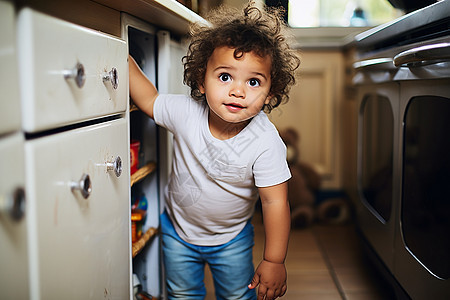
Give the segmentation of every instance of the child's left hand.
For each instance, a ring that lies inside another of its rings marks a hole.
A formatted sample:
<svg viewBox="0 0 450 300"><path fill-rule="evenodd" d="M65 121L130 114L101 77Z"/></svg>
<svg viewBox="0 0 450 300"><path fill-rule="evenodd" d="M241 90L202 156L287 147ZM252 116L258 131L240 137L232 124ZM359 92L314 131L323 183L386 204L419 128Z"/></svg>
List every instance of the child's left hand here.
<svg viewBox="0 0 450 300"><path fill-rule="evenodd" d="M275 299L284 295L287 289L286 279L287 277L285 265L282 263L274 263L263 260L256 269L255 274L253 278L251 283L248 287L251 289L253 289L260 285L258 289L257 298L259 300L270 300Z"/></svg>

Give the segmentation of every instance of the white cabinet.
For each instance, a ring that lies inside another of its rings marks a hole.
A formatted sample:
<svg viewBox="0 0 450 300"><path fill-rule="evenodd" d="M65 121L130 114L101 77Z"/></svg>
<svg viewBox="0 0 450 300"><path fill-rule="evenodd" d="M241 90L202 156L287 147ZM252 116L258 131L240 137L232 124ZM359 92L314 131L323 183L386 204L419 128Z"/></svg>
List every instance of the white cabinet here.
<svg viewBox="0 0 450 300"><path fill-rule="evenodd" d="M137 109L133 109L128 115L130 122L130 137L135 141L140 141L139 170L132 175L132 183L131 192L133 207L137 206L141 203L147 203L141 207L145 212L144 220L136 223L136 227L141 227L143 234L159 228L160 202L161 195L158 184L165 184L166 180L161 175L161 170L166 168L160 158L166 150L158 149L158 129L153 120ZM145 73L156 83L157 50L156 30L148 24L126 14L122 17L124 37L128 42L129 51ZM161 269L160 240L158 235L154 235L145 244L140 242L144 239L139 239L133 245L133 280L139 280L143 290L153 296L160 298L161 292ZM156 167L153 172L142 172L152 164ZM142 245L137 253L135 245ZM135 182L136 175L143 179ZM146 174L143 178L140 174Z"/></svg>
<svg viewBox="0 0 450 300"><path fill-rule="evenodd" d="M109 299L126 299L129 295L129 259L130 255L129 238L129 179L126 171L129 165L125 160L128 156L127 137L127 125L125 119L119 119L26 141L25 149L28 213L28 228L30 235L30 248L31 294L38 299L99 299L105 297ZM122 165L113 166L117 158L123 158Z"/></svg>
<svg viewBox="0 0 450 300"><path fill-rule="evenodd" d="M5 37L9 46L1 47L2 77L9 77L1 83L2 93L1 110L0 138L0 299L129 299L131 294L129 133L126 115L128 86L127 45L123 40L59 20L27 8L23 9L16 15L12 5L6 5L7 11L3 11L4 2L0 2L1 14L1 38ZM14 26L8 23L16 24L18 32L14 33ZM17 52L13 47L17 39ZM18 67L14 65L17 55Z"/></svg>
<svg viewBox="0 0 450 300"><path fill-rule="evenodd" d="M2 91L0 105L0 197L2 201L19 191L25 191L22 204L24 215L16 220L12 219L8 209L0 211L0 299L132 299L131 280L133 272L137 274L144 288L150 293L164 299L164 286L159 237L155 234L133 261L131 251L131 192L146 195L149 205L146 222L143 226L145 230L159 227L161 187L165 185L169 171L171 137L138 111L130 113L128 102L128 45L123 39L56 19L22 6L30 5L40 11L63 17L68 15L66 4L46 1L0 1L0 87ZM170 0L141 2L132 0L123 5L123 1L94 1L80 1L70 20L97 28L120 28L120 11L127 11L146 20L133 19L148 29L148 22L162 25L180 35L186 35L188 22L202 19L178 3ZM177 38L171 39L167 32L157 33L155 28L136 36L143 44L139 46L149 55L146 72L163 92L183 92L181 59L186 50ZM141 134L142 163L156 172L148 171L148 175L130 188L129 139L137 134ZM119 177L113 171L117 156L122 160L122 172ZM84 22L94 14L96 19ZM128 32L121 36L126 39Z"/></svg>
<svg viewBox="0 0 450 300"><path fill-rule="evenodd" d="M26 132L36 132L121 112L125 112L127 105L127 48L125 42L113 37L38 13L30 9L26 8L20 11L18 18L18 44L21 92L22 100L23 127Z"/></svg>
<svg viewBox="0 0 450 300"><path fill-rule="evenodd" d="M24 140L20 131L20 104L15 45L15 11L12 3L0 1L0 114L0 299L27 299L29 293L28 282L28 264L26 214L26 206L23 192L25 184L24 167L24 152L23 148Z"/></svg>
<svg viewBox="0 0 450 300"><path fill-rule="evenodd" d="M0 71L0 89L1 93L0 98L0 135L20 129L20 106L19 95L18 78L16 60L16 46L14 15L14 9L12 3L0 1Z"/></svg>
<svg viewBox="0 0 450 300"><path fill-rule="evenodd" d="M0 138L0 299L27 299L29 290L28 285L28 263L26 215L26 210L24 199L21 194L25 184L23 151L23 138L20 132L6 137Z"/></svg>
<svg viewBox="0 0 450 300"><path fill-rule="evenodd" d="M189 93L188 89L183 84L183 71L182 58L187 50L187 46L173 37L169 31L159 31L147 23L126 14L122 14L123 38L128 41L130 53L144 72L157 87L160 93ZM144 232L152 228L159 228L159 217L164 208L163 195L170 171L171 163L172 135L166 130L157 126L154 121L137 109L133 109L129 114L130 122L130 137L139 141L141 149L140 164L144 167L153 160L157 166L156 171L150 174L137 184L132 186L131 191L132 196L144 195L147 201L146 219L141 226ZM154 236L133 259L133 273L141 285L143 290L156 297L165 299L164 267L161 262L160 236Z"/></svg>

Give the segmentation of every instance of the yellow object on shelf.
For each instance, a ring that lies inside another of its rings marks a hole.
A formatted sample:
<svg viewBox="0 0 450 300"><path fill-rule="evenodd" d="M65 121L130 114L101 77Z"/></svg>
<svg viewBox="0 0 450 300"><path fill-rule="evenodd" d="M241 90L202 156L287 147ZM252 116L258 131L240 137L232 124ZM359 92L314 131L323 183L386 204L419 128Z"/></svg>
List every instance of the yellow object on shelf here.
<svg viewBox="0 0 450 300"><path fill-rule="evenodd" d="M138 111L139 109L134 103L130 103L129 111L131 112L135 111Z"/></svg>
<svg viewBox="0 0 450 300"><path fill-rule="evenodd" d="M132 257L134 258L144 247L158 232L158 229L153 227L152 227L148 229L145 234L143 234L141 238L135 243L133 243L132 248Z"/></svg>
<svg viewBox="0 0 450 300"><path fill-rule="evenodd" d="M137 241L142 235L142 228L143 224L142 224L146 214L146 211L138 209L134 209L131 214L132 234L132 241L133 243Z"/></svg>
<svg viewBox="0 0 450 300"><path fill-rule="evenodd" d="M144 178L148 175L152 173L156 168L156 164L155 162L151 162L146 165L140 168L131 176L130 181L131 186L138 182Z"/></svg>

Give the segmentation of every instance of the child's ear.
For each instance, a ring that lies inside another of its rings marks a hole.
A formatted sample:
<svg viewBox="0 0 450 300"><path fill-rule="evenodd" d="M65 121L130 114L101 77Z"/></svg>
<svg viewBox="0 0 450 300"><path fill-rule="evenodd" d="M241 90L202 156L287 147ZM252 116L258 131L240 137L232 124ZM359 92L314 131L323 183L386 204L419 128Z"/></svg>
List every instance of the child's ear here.
<svg viewBox="0 0 450 300"><path fill-rule="evenodd" d="M264 102L265 105L268 105L269 104L271 99L272 99L273 95L272 94L268 94Z"/></svg>
<svg viewBox="0 0 450 300"><path fill-rule="evenodd" d="M205 89L203 83L199 84L198 83L198 88L201 93L204 94L205 94Z"/></svg>

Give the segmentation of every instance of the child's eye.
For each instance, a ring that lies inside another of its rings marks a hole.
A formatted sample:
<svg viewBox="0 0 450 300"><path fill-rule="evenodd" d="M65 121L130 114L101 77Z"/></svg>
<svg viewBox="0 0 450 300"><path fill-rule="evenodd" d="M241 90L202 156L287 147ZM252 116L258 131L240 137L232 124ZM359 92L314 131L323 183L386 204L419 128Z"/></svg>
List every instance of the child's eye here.
<svg viewBox="0 0 450 300"><path fill-rule="evenodd" d="M248 84L253 87L259 86L260 85L260 81L257 79L253 79L255 78L251 79L248 81Z"/></svg>
<svg viewBox="0 0 450 300"><path fill-rule="evenodd" d="M231 80L231 76L230 75L226 73L223 73L219 75L219 79L223 82L227 82Z"/></svg>

